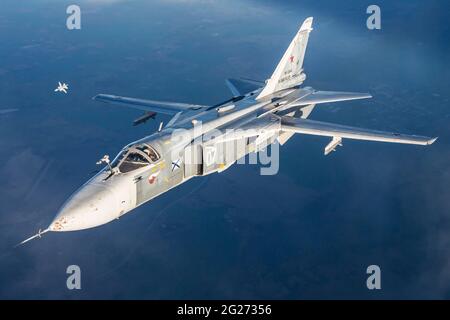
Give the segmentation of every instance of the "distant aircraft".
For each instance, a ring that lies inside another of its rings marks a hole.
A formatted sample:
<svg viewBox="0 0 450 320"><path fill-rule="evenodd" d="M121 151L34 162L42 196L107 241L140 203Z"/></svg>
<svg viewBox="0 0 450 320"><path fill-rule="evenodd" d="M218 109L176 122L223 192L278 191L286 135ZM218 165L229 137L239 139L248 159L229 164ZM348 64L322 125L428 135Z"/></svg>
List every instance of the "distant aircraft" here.
<svg viewBox="0 0 450 320"><path fill-rule="evenodd" d="M58 92L63 92L67 94L68 87L69 86L65 83L58 82L58 87L53 91Z"/></svg>
<svg viewBox="0 0 450 320"><path fill-rule="evenodd" d="M322 91L302 86L306 77L302 67L309 35L312 29L313 18L307 18L304 22L287 49L272 75L266 82L230 79L226 83L234 96L228 100L212 106L138 99L104 94L95 95L95 100L173 116L165 127L150 135L127 145L111 162L107 155L100 160L108 165L87 182L70 197L47 228L21 243L26 242L49 231L74 231L100 226L120 217L137 207L196 176L203 176L216 172L222 172L247 154L260 150L277 141L283 146L295 133L328 137L332 140L325 146L324 155L328 154L341 144L343 139L351 139L422 145L431 145L437 138L378 131L307 119L317 104L369 98L370 94L362 93ZM255 88L249 92L241 89L250 85ZM215 137L210 137L211 132L215 132ZM228 153L229 148L235 151Z"/></svg>

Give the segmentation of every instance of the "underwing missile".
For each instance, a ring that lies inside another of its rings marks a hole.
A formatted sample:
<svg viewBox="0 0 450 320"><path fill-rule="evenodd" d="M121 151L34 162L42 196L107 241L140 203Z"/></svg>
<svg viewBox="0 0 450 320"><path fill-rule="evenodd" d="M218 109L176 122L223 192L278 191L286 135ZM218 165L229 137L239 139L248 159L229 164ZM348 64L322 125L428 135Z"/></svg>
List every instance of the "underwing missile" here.
<svg viewBox="0 0 450 320"><path fill-rule="evenodd" d="M133 126L138 126L136 125L142 124L148 121L150 118L155 119L156 114L158 113L154 112L151 112L145 112L142 116L138 118L133 121Z"/></svg>

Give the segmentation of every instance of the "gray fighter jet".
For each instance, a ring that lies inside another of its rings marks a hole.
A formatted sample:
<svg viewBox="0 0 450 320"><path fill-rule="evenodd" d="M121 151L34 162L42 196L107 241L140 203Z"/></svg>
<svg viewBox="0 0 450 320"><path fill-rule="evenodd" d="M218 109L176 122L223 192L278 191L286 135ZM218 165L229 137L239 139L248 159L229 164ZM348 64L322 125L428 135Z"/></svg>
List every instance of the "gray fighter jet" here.
<svg viewBox="0 0 450 320"><path fill-rule="evenodd" d="M93 100L139 109L151 115L158 113L173 116L165 127L160 126L157 132L125 146L111 162L107 155L98 162L108 164L101 171L88 181L67 200L49 227L23 242L36 238L49 231L59 232L80 230L100 226L120 217L146 202L192 178L223 171L247 154L261 150L277 141L281 146L295 134L315 135L329 137L331 141L325 146L324 155L328 154L342 144L342 139L352 139L422 145L431 145L437 138L378 131L307 119L317 104L371 98L371 94L361 93L321 91L301 85L307 79L302 68L309 35L312 30L313 17L305 20L287 49L272 75L265 83L246 79L225 81L233 94L231 99L213 106L147 100L103 94L96 95Z"/></svg>

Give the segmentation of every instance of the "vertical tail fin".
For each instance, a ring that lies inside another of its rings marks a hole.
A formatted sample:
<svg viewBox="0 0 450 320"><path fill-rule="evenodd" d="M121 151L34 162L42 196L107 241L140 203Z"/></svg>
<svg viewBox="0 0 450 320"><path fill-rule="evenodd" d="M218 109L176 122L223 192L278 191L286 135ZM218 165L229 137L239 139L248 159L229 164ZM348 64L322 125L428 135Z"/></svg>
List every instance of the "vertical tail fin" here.
<svg viewBox="0 0 450 320"><path fill-rule="evenodd" d="M303 71L303 62L310 32L312 31L312 26L313 18L309 17L304 22L287 49L272 75L264 88L256 99L260 99L277 91L289 88L302 83L306 77Z"/></svg>

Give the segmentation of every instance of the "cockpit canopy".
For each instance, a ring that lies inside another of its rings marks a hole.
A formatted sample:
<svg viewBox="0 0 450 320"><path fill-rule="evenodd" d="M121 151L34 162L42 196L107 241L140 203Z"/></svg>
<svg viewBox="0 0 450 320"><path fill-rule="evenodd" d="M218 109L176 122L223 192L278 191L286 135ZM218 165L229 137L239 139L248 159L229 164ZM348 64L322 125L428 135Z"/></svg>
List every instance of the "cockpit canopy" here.
<svg viewBox="0 0 450 320"><path fill-rule="evenodd" d="M120 153L112 163L112 167L122 173L127 173L135 170L149 165L156 162L160 159L160 155L159 155L154 148L146 144L142 144L138 145L133 145L126 148Z"/></svg>

